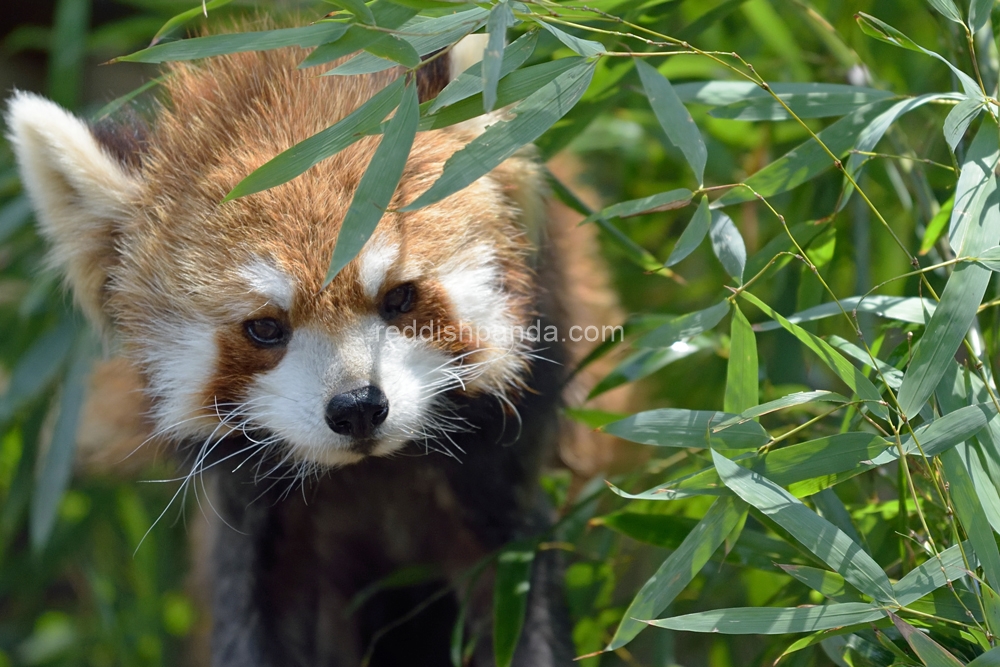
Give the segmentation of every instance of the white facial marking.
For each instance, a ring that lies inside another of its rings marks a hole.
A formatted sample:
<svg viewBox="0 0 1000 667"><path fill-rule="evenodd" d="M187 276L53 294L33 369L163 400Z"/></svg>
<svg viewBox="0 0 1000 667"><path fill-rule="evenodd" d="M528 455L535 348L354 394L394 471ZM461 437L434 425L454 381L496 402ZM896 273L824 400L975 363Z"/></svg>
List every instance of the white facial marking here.
<svg viewBox="0 0 1000 667"><path fill-rule="evenodd" d="M372 454L385 455L397 450L409 441L423 438L433 417L433 410L449 358L418 340L398 335L387 335L382 320L373 317L333 335L321 330L301 328L294 332L285 356L276 368L258 376L248 392L247 403L252 420L275 434L291 447L296 457L334 466L355 462L363 456L350 450L351 438L334 433L325 422L325 406L334 395L372 384L379 387L386 395L389 405L388 418L374 433L379 442Z"/></svg>
<svg viewBox="0 0 1000 667"><path fill-rule="evenodd" d="M258 260L241 268L240 275L246 282L250 291L260 294L279 307L287 311L292 307L295 289L295 282L292 277L264 260Z"/></svg>
<svg viewBox="0 0 1000 667"><path fill-rule="evenodd" d="M158 430L182 436L202 435L207 427L211 431L213 422L211 413L204 410L202 392L209 385L218 354L213 328L205 322L186 321L182 322L160 322L150 329L147 344L140 353L143 365L151 377L149 385L154 391L153 414Z"/></svg>
<svg viewBox="0 0 1000 667"><path fill-rule="evenodd" d="M455 309L458 319L466 325L474 327L477 333L485 334L484 346L508 351L515 344L513 327L508 312L506 295L501 290L499 270L493 261L493 250L483 247L467 253L463 253L462 257L445 264L439 271L439 279Z"/></svg>
<svg viewBox="0 0 1000 667"><path fill-rule="evenodd" d="M398 259L400 250L399 245L379 238L370 241L362 251L359 262L360 270L360 279L365 295L372 299L376 296L384 283L387 272Z"/></svg>

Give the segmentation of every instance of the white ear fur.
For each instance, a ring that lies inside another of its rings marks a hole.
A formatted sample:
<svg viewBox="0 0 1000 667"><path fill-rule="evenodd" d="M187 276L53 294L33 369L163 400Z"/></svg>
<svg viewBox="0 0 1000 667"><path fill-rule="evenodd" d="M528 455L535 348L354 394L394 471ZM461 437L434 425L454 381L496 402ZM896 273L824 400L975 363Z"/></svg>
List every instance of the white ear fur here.
<svg viewBox="0 0 1000 667"><path fill-rule="evenodd" d="M462 38L452 49L449 55L450 71L449 79L453 80L468 68L483 59L487 45L488 35L484 34L474 34Z"/></svg>
<svg viewBox="0 0 1000 667"><path fill-rule="evenodd" d="M108 270L114 259L114 233L138 191L139 181L102 148L85 122L48 100L30 93L16 92L9 102L6 117L9 139L14 149L24 186L36 211L40 229L52 246L50 260L53 266L63 272L85 314L102 329L108 320L102 311L102 293Z"/></svg>

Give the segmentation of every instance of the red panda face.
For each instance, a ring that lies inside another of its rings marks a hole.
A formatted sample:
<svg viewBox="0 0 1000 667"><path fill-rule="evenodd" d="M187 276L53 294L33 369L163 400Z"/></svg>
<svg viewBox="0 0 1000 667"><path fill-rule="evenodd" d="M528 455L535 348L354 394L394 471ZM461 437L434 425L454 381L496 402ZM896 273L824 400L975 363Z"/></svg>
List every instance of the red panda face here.
<svg viewBox="0 0 1000 667"><path fill-rule="evenodd" d="M16 97L8 116L25 179L55 253L82 305L97 323L112 326L144 376L157 428L169 438L212 443L234 432L244 432L256 447L281 447L289 459L334 465L390 454L409 442L447 442L447 433L463 427L449 412L449 398L457 393L491 395L502 402L522 386L530 343L522 334L532 316L532 246L527 236L541 207L538 170L530 159L514 158L466 189L433 206L410 213L396 213L440 176L445 160L475 135L468 128L419 133L390 208L359 255L326 287L323 283L342 220L379 139L369 136L285 185L224 204L219 203L241 178L279 152L342 118L390 80L383 75L364 78L316 77L294 70L299 53L275 52L216 59L201 67L178 67L167 85L168 102L159 114L136 167L118 161L73 118L50 103L31 96ZM45 155L67 154L64 142L72 142L89 162L66 174ZM46 130L34 120L41 117L66 131ZM91 193L111 182L114 192Z"/></svg>

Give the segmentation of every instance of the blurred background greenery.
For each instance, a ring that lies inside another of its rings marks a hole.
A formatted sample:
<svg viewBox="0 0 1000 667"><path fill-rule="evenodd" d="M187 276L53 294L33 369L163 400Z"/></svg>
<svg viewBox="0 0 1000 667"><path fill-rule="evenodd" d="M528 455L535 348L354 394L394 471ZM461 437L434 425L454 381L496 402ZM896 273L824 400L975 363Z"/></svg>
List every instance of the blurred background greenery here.
<svg viewBox="0 0 1000 667"><path fill-rule="evenodd" d="M59 413L72 413L80 403L63 379L81 368L79 321L55 277L43 270L43 252L7 146L0 145L0 665L179 665L188 662L200 621L190 594L188 532L182 513L168 515L140 542L175 490L175 484L143 483L173 476L167 461L128 479L89 474L68 479L71 457L61 456ZM862 35L853 18L859 10L878 16L953 62L967 61L964 32L917 0L661 0L634 3L660 32L686 39L705 50L736 51L769 82L814 81L861 84L912 95L956 86L949 69L917 53L896 48ZM11 0L0 12L0 90L35 89L86 117L157 74L151 65L101 63L146 45L167 19L197 4L172 0ZM711 497L657 504L656 535L648 536L614 511L625 503L607 492L572 515L562 534L574 547L566 579L580 654L604 647L636 591L704 513ZM662 133L634 77L606 92L594 85L577 110L538 142L545 158L569 150L581 166L576 186L590 188L605 202L617 202L693 185L682 155ZM838 295L859 294L910 269L908 259L856 198L837 213L842 176L832 171L770 201L792 225L817 220L809 256ZM887 154L920 156L942 164L885 158L873 159L862 185L899 237L915 250L954 186L953 161L938 129L947 110L930 105L903 118L879 147ZM752 516L737 548L711 562L670 608L670 615L723 607L815 603L823 599L773 564L816 562L781 539L779 528ZM706 244L676 268L676 279L646 273L605 236L604 244L625 309L631 313L687 313L712 304L728 278ZM765 665L778 658L789 638L697 635L652 629L624 649L585 661L586 665ZM706 185L737 183L809 137L796 122L751 123L709 116L705 107L689 106L708 146ZM725 390L729 336L706 332L681 355L641 382L648 405L718 410ZM910 513L899 510L896 475L871 473L837 486L839 498L880 563L909 560ZM762 402L801 389L832 386L830 377L788 333L758 333ZM754 290L779 312L795 312L828 300L806 265L791 261ZM747 245L749 277L786 244L779 222L756 201L729 209ZM630 218L616 223L630 238L663 261L691 216L690 208ZM660 450L643 468L617 478L619 485L639 489L701 467L689 451ZM659 69L674 82L732 78L732 74L706 58L680 55ZM827 650L815 647L792 654L783 665L835 665ZM996 89L996 46L988 36L979 47L988 91ZM888 331L887 351L906 340L906 328L879 329L875 320L862 320L871 338ZM821 334L851 335L844 321L832 320L804 325ZM916 294L918 280L914 276L888 285L880 294ZM58 498L51 529L32 506ZM565 488L565 476L556 472L545 483L559 500ZM985 334L991 341L1000 329L1000 310L994 308ZM805 406L790 418L804 424L819 411ZM552 39L535 55L542 59L561 47ZM212 19L249 9L235 2ZM610 77L626 63L611 63L597 74ZM856 653L851 664L881 664ZM813 118L808 126L819 130L828 121ZM938 290L946 277L929 275ZM197 29L205 20L196 17L186 27Z"/></svg>

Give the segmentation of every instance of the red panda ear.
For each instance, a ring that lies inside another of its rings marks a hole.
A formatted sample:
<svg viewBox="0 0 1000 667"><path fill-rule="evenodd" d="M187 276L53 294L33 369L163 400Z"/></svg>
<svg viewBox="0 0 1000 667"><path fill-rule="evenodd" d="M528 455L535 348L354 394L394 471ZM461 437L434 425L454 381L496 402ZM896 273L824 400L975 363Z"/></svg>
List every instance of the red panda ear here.
<svg viewBox="0 0 1000 667"><path fill-rule="evenodd" d="M465 36L446 53L437 52L429 56L424 60L431 60L417 70L417 82L419 99L421 103L434 98L456 77L474 64L482 60L488 37L485 33Z"/></svg>
<svg viewBox="0 0 1000 667"><path fill-rule="evenodd" d="M104 290L109 268L115 260L115 232L125 221L130 204L136 198L139 188L139 175L115 158L94 134L85 122L50 101L29 93L17 92L10 101L6 115L9 139L14 149L24 186L34 206L41 232L51 244L51 263L64 274L85 314L97 326L104 328L108 319L103 312Z"/></svg>

